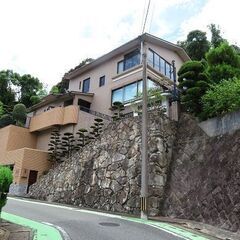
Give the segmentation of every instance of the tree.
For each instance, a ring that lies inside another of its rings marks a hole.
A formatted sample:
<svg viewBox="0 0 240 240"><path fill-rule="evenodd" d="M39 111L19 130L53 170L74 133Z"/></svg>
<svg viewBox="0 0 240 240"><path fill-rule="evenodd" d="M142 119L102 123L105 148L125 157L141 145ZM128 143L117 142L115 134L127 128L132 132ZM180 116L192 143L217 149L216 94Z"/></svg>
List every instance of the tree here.
<svg viewBox="0 0 240 240"><path fill-rule="evenodd" d="M56 86L58 85L55 85L51 88L50 93L53 94L59 94L60 92L58 87Z"/></svg>
<svg viewBox="0 0 240 240"><path fill-rule="evenodd" d="M232 112L240 109L240 78L235 78L230 81L226 80L221 81L219 84L215 84L211 86L211 87L202 98L203 106L203 119L205 119L213 117L220 116L229 112Z"/></svg>
<svg viewBox="0 0 240 240"><path fill-rule="evenodd" d="M34 96L38 96L38 94L42 92L43 86L43 85L39 80L38 78L33 77L29 74L26 74L16 79L15 84L15 85L19 87L19 102L23 103L26 107L29 107L33 105L31 101L31 97Z"/></svg>
<svg viewBox="0 0 240 240"><path fill-rule="evenodd" d="M61 139L61 145L62 155L63 157L67 157L67 158L71 157L73 152L75 149L75 142L74 138L73 133L67 132L65 133L64 133L62 138Z"/></svg>
<svg viewBox="0 0 240 240"><path fill-rule="evenodd" d="M90 139L94 139L98 137L102 132L103 124L104 126L103 121L103 119L99 118L95 118L94 121L93 126L89 127L93 130L90 133L91 137L90 135Z"/></svg>
<svg viewBox="0 0 240 240"><path fill-rule="evenodd" d="M219 47L225 40L221 35L221 31L218 25L217 27L215 24L211 24L207 26L211 32L211 46L214 48Z"/></svg>
<svg viewBox="0 0 240 240"><path fill-rule="evenodd" d="M0 100L4 105L13 106L15 101L15 94L11 86L12 86L13 83L15 78L18 77L18 76L11 71L9 70L5 70L7 71L1 71L0 74Z"/></svg>
<svg viewBox="0 0 240 240"><path fill-rule="evenodd" d="M16 122L12 119L14 118L9 114L5 114L1 116L0 121L0 128L2 128L9 125L13 124Z"/></svg>
<svg viewBox="0 0 240 240"><path fill-rule="evenodd" d="M109 109L114 112L112 119L115 121L120 120L123 116L123 114L122 113L125 108L122 102L116 101L117 102L113 102L112 107Z"/></svg>
<svg viewBox="0 0 240 240"><path fill-rule="evenodd" d="M185 63L184 63L180 69L179 68L178 74L179 88L180 88L182 92L181 97L181 102L187 112L193 113L196 116L200 116L202 111L202 105L201 98L209 87L210 82L206 73L205 74L206 67L206 63L203 61L189 61Z"/></svg>
<svg viewBox="0 0 240 240"><path fill-rule="evenodd" d="M183 48L185 49L185 50L192 60L201 60L205 58L205 55L208 51L210 47L210 44L208 40L207 39L206 32L203 32L199 30L195 30L188 33L186 41L178 41L177 44Z"/></svg>
<svg viewBox="0 0 240 240"><path fill-rule="evenodd" d="M6 204L7 198L7 194L9 191L10 184L11 184L13 180L12 172L9 167L4 167L0 166L0 215L1 213L2 207Z"/></svg>
<svg viewBox="0 0 240 240"><path fill-rule="evenodd" d="M50 160L54 162L60 162L62 161L61 154L62 156L61 145L60 133L59 129L56 128L51 132L50 141L48 145L49 146L48 150L49 152Z"/></svg>
<svg viewBox="0 0 240 240"><path fill-rule="evenodd" d="M13 109L12 115L14 120L16 121L16 125L19 126L23 126L25 124L27 112L26 106L23 104L16 104Z"/></svg>
<svg viewBox="0 0 240 240"><path fill-rule="evenodd" d="M0 100L0 119L1 117L5 112L4 109L4 105Z"/></svg>
<svg viewBox="0 0 240 240"><path fill-rule="evenodd" d="M82 128L78 130L76 134L78 135L77 144L76 150L78 150L88 144L90 141L88 134L88 130Z"/></svg>
<svg viewBox="0 0 240 240"><path fill-rule="evenodd" d="M210 77L211 81L218 83L222 80L224 79L228 80L234 77L239 77L240 75L240 57L236 52L228 43L224 42L219 47L211 49L206 55L206 57L208 64L208 70L207 70Z"/></svg>

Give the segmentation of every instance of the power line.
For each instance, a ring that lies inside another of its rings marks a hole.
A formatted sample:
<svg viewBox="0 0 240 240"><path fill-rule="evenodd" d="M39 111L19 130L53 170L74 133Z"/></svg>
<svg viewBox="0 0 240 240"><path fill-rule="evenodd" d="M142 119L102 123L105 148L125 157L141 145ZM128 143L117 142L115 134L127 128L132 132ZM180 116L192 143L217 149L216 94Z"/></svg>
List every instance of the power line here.
<svg viewBox="0 0 240 240"><path fill-rule="evenodd" d="M148 5L145 17L143 26L142 31L142 35L144 33L147 20L148 15L151 2L151 0L149 0L148 3Z"/></svg>

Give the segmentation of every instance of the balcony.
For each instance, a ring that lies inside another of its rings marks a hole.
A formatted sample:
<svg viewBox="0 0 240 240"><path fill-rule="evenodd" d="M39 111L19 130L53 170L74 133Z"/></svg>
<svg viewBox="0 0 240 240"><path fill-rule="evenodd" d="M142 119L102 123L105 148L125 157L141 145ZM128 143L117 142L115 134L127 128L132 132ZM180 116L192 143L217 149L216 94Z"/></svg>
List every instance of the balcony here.
<svg viewBox="0 0 240 240"><path fill-rule="evenodd" d="M31 118L30 127L30 132L33 132L47 129L55 126L56 125L76 124L78 121L78 106L70 105L71 106L63 107L57 107L52 109L48 111L35 116Z"/></svg>

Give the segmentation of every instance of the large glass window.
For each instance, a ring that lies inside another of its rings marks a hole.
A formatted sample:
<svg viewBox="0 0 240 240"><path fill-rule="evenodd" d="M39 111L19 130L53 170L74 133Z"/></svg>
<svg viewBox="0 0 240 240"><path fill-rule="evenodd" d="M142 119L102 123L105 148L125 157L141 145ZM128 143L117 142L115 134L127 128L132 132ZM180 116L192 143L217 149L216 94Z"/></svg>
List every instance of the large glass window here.
<svg viewBox="0 0 240 240"><path fill-rule="evenodd" d="M90 78L86 79L83 81L83 87L82 92L84 93L88 93L89 92L90 84Z"/></svg>
<svg viewBox="0 0 240 240"><path fill-rule="evenodd" d="M171 68L169 63L166 63L166 76L169 78L171 78Z"/></svg>
<svg viewBox="0 0 240 240"><path fill-rule="evenodd" d="M124 97L123 101L126 102L133 100L137 97L137 82L136 82L132 84L130 84L124 87Z"/></svg>
<svg viewBox="0 0 240 240"><path fill-rule="evenodd" d="M141 80L128 85L127 85L123 87L112 91L112 103L117 101L125 103L132 101L141 96L143 87L143 81ZM158 85L148 78L147 85L149 90L157 87Z"/></svg>
<svg viewBox="0 0 240 240"><path fill-rule="evenodd" d="M117 69L117 73L120 73L129 69L135 66L140 64L140 53L138 49L124 56L124 60L123 60L119 62L118 63Z"/></svg>
<svg viewBox="0 0 240 240"><path fill-rule="evenodd" d="M123 102L123 88L119 88L121 89L113 90L112 93L112 103L117 102Z"/></svg>
<svg viewBox="0 0 240 240"><path fill-rule="evenodd" d="M160 72L164 74L165 76L165 63L166 63L164 59L161 58L160 61Z"/></svg>
<svg viewBox="0 0 240 240"><path fill-rule="evenodd" d="M148 57L148 64L153 67L154 67L154 52L150 49L149 48Z"/></svg>
<svg viewBox="0 0 240 240"><path fill-rule="evenodd" d="M167 76L168 78L173 79L172 68L171 64L169 63L161 57L155 52L153 50L149 49L148 54L148 64L158 71L159 71L163 74Z"/></svg>

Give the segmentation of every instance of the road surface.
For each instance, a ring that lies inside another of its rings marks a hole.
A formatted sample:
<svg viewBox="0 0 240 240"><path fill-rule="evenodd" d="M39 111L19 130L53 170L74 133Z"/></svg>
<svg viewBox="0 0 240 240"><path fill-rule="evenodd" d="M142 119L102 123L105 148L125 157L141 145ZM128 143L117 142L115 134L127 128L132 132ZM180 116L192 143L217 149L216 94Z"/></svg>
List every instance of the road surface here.
<svg viewBox="0 0 240 240"><path fill-rule="evenodd" d="M40 222L49 223L62 228L66 233L66 238L73 240L181 240L186 238L178 237L178 236L151 226L121 219L118 217L110 216L95 212L94 214L77 208L66 207L61 205L53 205L42 202L28 201L28 200L9 198L7 204L3 209L3 211L9 213Z"/></svg>

